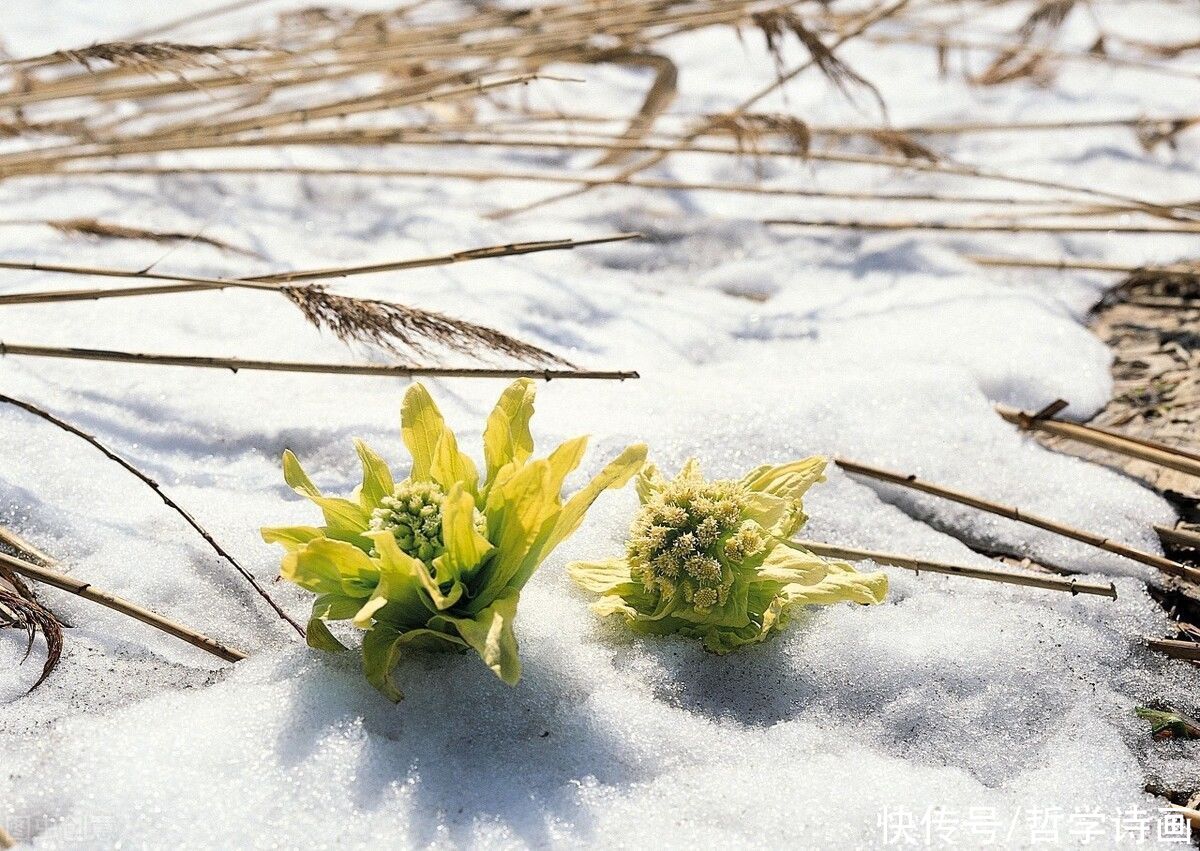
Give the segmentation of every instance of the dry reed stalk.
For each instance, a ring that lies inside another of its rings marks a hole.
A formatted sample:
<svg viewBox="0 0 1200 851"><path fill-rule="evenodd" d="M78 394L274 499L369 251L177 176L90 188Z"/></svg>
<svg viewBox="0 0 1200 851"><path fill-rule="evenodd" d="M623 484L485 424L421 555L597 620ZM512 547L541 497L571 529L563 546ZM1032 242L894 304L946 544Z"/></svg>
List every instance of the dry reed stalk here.
<svg viewBox="0 0 1200 851"><path fill-rule="evenodd" d="M12 550L20 557L26 560L52 567L56 565L57 561L54 557L48 554L10 529L0 525L0 544Z"/></svg>
<svg viewBox="0 0 1200 851"><path fill-rule="evenodd" d="M1188 529L1176 528L1155 524L1153 528L1164 543L1170 543L1176 545L1200 550L1200 532Z"/></svg>
<svg viewBox="0 0 1200 851"><path fill-rule="evenodd" d="M138 41L153 37L158 37L187 25L204 21L236 11L242 11L271 1L269 0L233 0L233 1L176 18L162 24L140 30L125 37L127 41Z"/></svg>
<svg viewBox="0 0 1200 851"><path fill-rule="evenodd" d="M1200 462L1165 445L1130 439L1089 426L1054 419L1029 413L1003 405L996 405L996 411L1006 420L1025 430L1041 431L1055 436L1088 444L1109 451L1125 455L1195 476L1200 476Z"/></svg>
<svg viewBox="0 0 1200 851"><path fill-rule="evenodd" d="M1171 658L1183 660L1200 662L1200 643L1196 642L1170 639L1160 639L1148 638L1146 642L1148 647Z"/></svg>
<svg viewBox="0 0 1200 851"><path fill-rule="evenodd" d="M839 457L834 463L847 472L923 492L1051 532L1153 567L1165 573L1186 578L1200 584L1200 570L1191 568L1159 555L1141 550L1103 536L1024 511L1017 507L1004 505L958 490L925 481L913 475L889 470Z"/></svg>
<svg viewBox="0 0 1200 851"><path fill-rule="evenodd" d="M16 219L0 220L0 226L44 225L64 234L92 237L159 242L177 242L201 244L244 256L259 257L257 253L202 234L171 231L160 231L118 224L91 217L73 217L61 219Z"/></svg>
<svg viewBox="0 0 1200 851"><path fill-rule="evenodd" d="M899 1L869 12L854 26L842 34L829 46L822 45L821 53L832 56L837 49L865 32L876 24L898 13L908 5L909 0ZM729 115L741 115L751 110L761 101L810 68L820 66L817 54L812 54L809 60L788 71L779 71L774 82L743 101ZM659 163L669 155L684 148L707 132L710 121L689 133L672 149L655 154L620 170L616 176L619 180L629 178ZM584 194L595 187L588 185L505 211L504 215L517 214Z"/></svg>
<svg viewBox="0 0 1200 851"><path fill-rule="evenodd" d="M1077 51L1039 46L1025 52L1040 57L1043 61L1096 63L1137 69L1174 77L1193 80L1200 76L1195 72L1160 63L1126 57L1099 54L1089 51ZM942 33L917 32L900 34L867 33L863 36L865 41L880 44L914 44L928 46L940 50L954 49L966 51L994 52L1003 56L1014 50L1011 42L977 40L949 37Z"/></svg>
<svg viewBox="0 0 1200 851"><path fill-rule="evenodd" d="M234 166L162 167L148 166L105 169L74 169L61 173L73 176L106 176L119 175L150 176L208 174L239 176L360 177L454 179L479 182L504 181L610 185L617 185L655 190L711 191L725 193L827 199L870 202L922 202L1038 208L1069 203L1054 199L1023 199L1006 196L989 196L907 192L875 192L867 190L822 190L793 187L764 186L760 184L677 180L637 177L620 180L535 171L505 171L482 169L430 169L313 167L291 166ZM1126 206L1101 208L1104 214L1131 210Z"/></svg>
<svg viewBox="0 0 1200 851"><path fill-rule="evenodd" d="M981 266L1001 268L1045 269L1059 271L1075 270L1123 273L1127 275L1175 275L1200 277L1200 265L1192 264L1177 264L1134 266L1126 264L1109 263L1096 261L1083 261L1064 259L1055 260L1032 258L1018 258L969 254L965 258Z"/></svg>
<svg viewBox="0 0 1200 851"><path fill-rule="evenodd" d="M944 574L1064 592L1101 596L1116 599L1117 595L1115 586L1084 582L1069 578L1034 575L1002 570L930 561L902 555L834 545L799 539L796 544L820 556L855 561L871 560L879 564L888 565L917 572L926 572Z"/></svg>
<svg viewBox="0 0 1200 851"><path fill-rule="evenodd" d="M240 288L268 291L288 291L287 284L298 281L327 280L390 271L399 271L583 247L640 238L640 233L623 233L610 236L580 239L563 239L487 246L442 254L367 265L291 271L234 279L172 275L141 270L133 271L99 267L52 265L11 261L0 262L0 268L91 276L147 279L180 282L175 284L117 288L80 289L0 294L0 305L51 303L110 298Z"/></svg>
<svg viewBox="0 0 1200 851"><path fill-rule="evenodd" d="M674 153L693 153L742 156L747 152L736 147L705 145L694 142L649 143L644 141L629 143L611 137L605 140L583 141L551 138L447 137L417 136L409 131L382 130L297 134L231 142L218 140L193 146L153 147L136 153L170 150L283 145L365 144L491 146L538 149L575 149L606 150L618 147L654 153L657 158L647 168ZM1193 221L1200 208L1191 202L1177 204L1152 202L1087 186L1020 176L956 163L823 151L808 151L803 158L813 161L919 171L1073 193L1117 203L1120 209L1130 209L1169 219ZM626 180L633 175L622 172L614 176L581 180L585 190ZM798 156L793 150L758 150L754 156L794 159ZM0 177L40 173L35 171L22 172L4 168L0 161ZM78 155L72 159L113 156L109 152ZM112 170L73 170L67 173L105 173Z"/></svg>
<svg viewBox="0 0 1200 851"><path fill-rule="evenodd" d="M1147 225L1116 225L1075 223L1069 224L1056 224L1009 222L940 222L909 220L875 220L765 219L762 223L769 226L788 226L810 228L861 231L930 231L984 233L1098 233L1123 234L1191 234L1200 233L1200 223L1189 227L1167 227Z"/></svg>
<svg viewBox="0 0 1200 851"><path fill-rule="evenodd" d="M125 144L122 148L69 152L41 162L0 160L0 178L43 174L74 161L179 150L206 150L243 147L348 144L363 145L463 145L541 149L638 150L654 154L644 161L647 169L673 153L693 153L742 156L747 152L736 147L699 144L689 136L667 143L631 142L613 137L586 141L559 138L440 136L414 133L410 130L376 129L368 130L331 131L250 138L171 139ZM1194 221L1200 209L1191 202L1176 204L1154 202L1086 186L1009 174L956 163L823 151L807 151L803 158L812 161L918 171L1072 193L1117 203L1120 210L1135 210L1171 220ZM614 176L580 179L581 188L542 200L548 203L594 188L625 181L644 169L630 166ZM796 158L795 150L756 150L754 156ZM93 174L114 173L113 169L94 170L70 169L69 174ZM502 217L516 211L504 211L494 217Z"/></svg>
<svg viewBox="0 0 1200 851"><path fill-rule="evenodd" d="M246 658L244 654L177 622L173 621L115 595L61 572L0 553L0 564L28 579L58 588L131 617L190 644L228 662L236 662Z"/></svg>
<svg viewBox="0 0 1200 851"><path fill-rule="evenodd" d="M155 493L165 505L180 517L223 559L250 584L253 589L281 619L287 622L301 637L305 636L304 628L284 611L251 573L208 532L194 517L167 494L155 480L101 442L94 436L34 404L0 393L0 403L12 405L55 426L60 429L81 439L143 483Z"/></svg>
<svg viewBox="0 0 1200 851"><path fill-rule="evenodd" d="M339 295L329 292L322 285L291 286L259 280L208 278L106 268L9 261L1 261L0 268L54 273L177 281L189 284L183 287L150 287L132 291L126 290L120 295L144 295L234 287L264 290L282 295L303 313L306 319L320 330L329 330L345 343L360 342L402 355L406 349L423 354L429 342L436 342L463 353L472 354L481 349L536 363L572 365L559 356L489 327L458 319L439 313L392 302ZM94 291L84 291L82 296L66 291L0 296L0 305L60 302L103 298Z"/></svg>
<svg viewBox="0 0 1200 851"><path fill-rule="evenodd" d="M548 381L560 379L625 380L639 378L637 371L599 371L593 370L466 368L396 365L317 363L144 353L81 348L37 346L0 341L0 356L24 356L229 370L235 373L239 370L411 378L423 376L451 378L515 378L526 377Z"/></svg>

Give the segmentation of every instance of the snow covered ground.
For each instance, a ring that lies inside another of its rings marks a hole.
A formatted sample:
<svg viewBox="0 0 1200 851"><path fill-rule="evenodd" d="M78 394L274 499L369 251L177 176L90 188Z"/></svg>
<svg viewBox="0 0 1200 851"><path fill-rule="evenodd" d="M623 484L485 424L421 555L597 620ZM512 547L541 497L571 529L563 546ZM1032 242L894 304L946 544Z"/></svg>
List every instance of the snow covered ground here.
<svg viewBox="0 0 1200 851"><path fill-rule="evenodd" d="M683 640L639 641L592 616L562 570L568 559L617 554L636 499L630 490L608 495L527 587L518 624L525 679L509 690L471 656L408 660L396 674L409 698L393 707L364 683L356 661L302 648L233 574L151 494L88 447L14 410L0 409L0 520L60 557L81 577L207 631L253 655L231 667L118 616L55 593L46 596L73 623L60 672L27 697L40 663L22 665L19 636L0 636L0 823L37 848L427 846L882 847L912 820L920 845L1079 843L1094 824L1093 846L1133 845L1143 815L1153 844L1160 801L1142 791L1147 779L1196 788L1196 743L1154 743L1132 709L1154 697L1194 710L1200 682L1193 668L1148 654L1140 637L1167 634L1167 619L1143 589L1151 569L960 507L873 488L836 472L807 499L810 538L976 564L990 564L936 525L1116 581L1117 601L888 570L893 590L884 606L815 610L777 641L720 659ZM195 245L173 251L159 268L210 276L383 260L509 241L643 230L643 242L357 279L340 291L393 298L488 323L595 367L639 369L639 382L556 382L540 388L534 434L542 447L583 431L594 435L589 472L636 439L668 470L695 454L713 474L736 474L758 463L834 453L906 470L1156 550L1151 523L1172 521L1168 504L1120 474L1043 450L992 413L995 401L1035 409L1061 395L1084 418L1109 398L1108 352L1082 325L1107 276L982 272L960 257L966 251L1145 262L1174 260L1190 247L1182 237L869 235L762 227L763 217L937 216L912 206L609 188L500 222L483 215L547 191L533 186L377 178L201 177L6 180L0 184L4 220L86 215L163 230L199 230L262 253L254 262ZM399 381L156 368L0 358L0 390L47 406L137 460L265 581L275 575L279 554L259 541L259 526L309 522L314 513L282 484L278 456L290 446L327 491L348 492L357 480L351 437L363 436L400 467ZM342 344L311 329L288 304L259 293L229 292L0 310L0 341L308 360L349 359ZM1053 90L1022 83L983 91L939 77L931 50L854 44L843 57L880 87L894 122L1066 118L1177 111L1200 95L1200 80L1087 64L1067 66ZM1127 130L939 140L950 157L1009 171L1164 198L1200 195L1196 137L1147 157ZM0 12L0 34L16 56L103 40L207 4L10 0ZM760 38L712 29L666 43L681 69L679 113L727 109L774 75ZM72 241L43 227L0 224L0 258L140 268L163 256L161 244ZM771 161L767 184L1009 193L1012 189L874 170ZM629 110L648 77L627 68L571 68L586 84L538 83L531 97L601 111ZM1111 28L1147 39L1200 36L1200 20L1174 3L1099 3ZM446 150L330 150L242 155L241 162L447 167ZM817 76L806 76L764 107L823 122L875 120L867 101L858 112ZM471 446L501 382L442 381L431 389ZM656 174L686 180L750 180L754 164L698 155L671 159ZM588 162L591 155L457 151L453 164L518 168ZM277 1L177 36L211 42L289 4ZM42 274L3 273L0 292L71 285ZM300 617L307 595L281 583L272 592Z"/></svg>

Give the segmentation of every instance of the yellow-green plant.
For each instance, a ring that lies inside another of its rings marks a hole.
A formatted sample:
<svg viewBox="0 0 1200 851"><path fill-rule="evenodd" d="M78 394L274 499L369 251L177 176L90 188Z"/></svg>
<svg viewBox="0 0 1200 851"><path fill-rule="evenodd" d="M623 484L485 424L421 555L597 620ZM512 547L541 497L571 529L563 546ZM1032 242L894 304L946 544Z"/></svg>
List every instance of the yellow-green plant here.
<svg viewBox="0 0 1200 851"><path fill-rule="evenodd" d="M702 639L705 649L721 654L762 640L786 626L794 606L850 601L867 604L883 602L888 582L884 573L861 574L848 563L821 558L789 540L806 521L801 499L811 485L822 480L826 461L818 456L779 466L762 465L738 480L705 481L695 460L688 461L674 480L665 480L651 464L643 468L636 483L642 507L633 521L625 557L568 565L571 576L582 588L602 595L592 608L602 616L621 615L634 631L650 634L681 634Z"/></svg>
<svg viewBox="0 0 1200 851"><path fill-rule="evenodd" d="M529 427L534 401L534 382L524 378L507 387L487 421L483 437L485 468L482 476L471 458L463 453L426 388L417 382L407 391L402 407L402 436L413 458L409 476L397 483L385 462L360 440L355 443L363 468L363 483L349 499L322 495L289 450L283 454L284 479L295 491L320 506L326 525L262 529L264 541L285 546L281 575L317 595L308 629L309 645L326 650L346 649L327 628L326 621L348 620L365 631L362 646L364 672L372 684L394 701L403 697L390 675L403 653L412 648L465 651L472 648L505 683L516 684L521 672L513 626L521 589L552 550L577 529L587 509L604 490L623 486L644 463L647 448L640 444L629 447L565 503L560 495L565 478L582 462L588 438L569 439L543 459L532 460L533 442Z"/></svg>

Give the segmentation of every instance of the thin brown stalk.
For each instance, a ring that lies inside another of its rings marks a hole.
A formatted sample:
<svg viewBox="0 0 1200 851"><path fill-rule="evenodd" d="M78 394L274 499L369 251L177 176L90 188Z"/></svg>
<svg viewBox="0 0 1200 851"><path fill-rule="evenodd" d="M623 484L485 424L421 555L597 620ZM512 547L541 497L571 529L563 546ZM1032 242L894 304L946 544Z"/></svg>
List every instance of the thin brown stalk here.
<svg viewBox="0 0 1200 851"><path fill-rule="evenodd" d="M239 45L187 44L161 41L153 42L127 42L98 43L82 48L61 50L51 53L19 60L15 63L25 67L73 63L78 64L91 71L95 62L99 62L146 71L173 67L193 67L203 64L203 60L218 59L231 52L250 52L262 50L261 46L249 45Z"/></svg>
<svg viewBox="0 0 1200 851"><path fill-rule="evenodd" d="M1200 233L1200 225L1168 227L1148 225L1116 225L1080 223L1056 224L1012 222L950 222L903 220L876 220L790 219L765 219L762 224L773 226L782 226L863 231L904 231L917 230L924 231L1002 233L1099 233L1122 234L1191 234Z"/></svg>
<svg viewBox="0 0 1200 851"><path fill-rule="evenodd" d="M1071 270L1112 272L1130 275L1141 274L1165 276L1169 275L1192 276L1200 277L1200 265L1190 264L1147 265L1141 266L1093 261L1084 261L1065 259L1054 260L1033 258L1021 258L968 254L966 258L981 266L1004 268L1044 269L1060 271Z"/></svg>
<svg viewBox="0 0 1200 851"><path fill-rule="evenodd" d="M1200 550L1200 532L1188 529L1171 527L1155 524L1154 528L1159 537L1163 542L1194 549Z"/></svg>
<svg viewBox="0 0 1200 851"><path fill-rule="evenodd" d="M53 219L44 221L30 220L28 222L0 221L1 225L14 224L43 224L65 234L73 234L104 239L145 240L155 242L176 242L200 244L243 256L258 257L257 253L199 233L193 233L173 231L160 231L103 221L93 217L72 217L61 219Z"/></svg>
<svg viewBox="0 0 1200 851"><path fill-rule="evenodd" d="M1084 582L1071 578L1033 575L1010 571L931 561L897 554L841 546L806 540L797 540L796 544L820 556L855 561L871 560L877 563L914 571L944 574L1071 593L1096 595L1115 599L1117 595L1115 586Z"/></svg>
<svg viewBox="0 0 1200 851"><path fill-rule="evenodd" d="M205 174L326 177L378 177L452 179L481 182L492 181L507 181L607 185L618 185L651 190L711 191L725 193L858 201L873 203L894 201L986 205L991 204L1003 207L1041 207L1063 205L1071 202L1055 199L1025 199L994 195L987 196L921 192L880 192L868 190L830 190L795 187L767 186L757 183L710 182L637 177L620 180L550 172L479 169L436 169L240 166L165 167L147 166L104 169L73 169L63 174L92 176L135 175L149 176ZM1128 205L1119 207L1111 206L1095 211L1097 215L1131 210ZM1074 208L1061 213L1075 212Z"/></svg>
<svg viewBox="0 0 1200 851"><path fill-rule="evenodd" d="M328 292L322 285L288 286L266 280L208 278L106 268L10 261L2 261L0 268L68 274L179 281L190 285L178 287L149 287L136 291L125 290L121 295L143 295L236 287L271 291L284 295L316 328L329 330L345 343L362 342L400 355L407 349L422 354L430 341L472 355L480 348L536 363L572 365L561 357L492 328L431 311L387 301L343 296ZM23 304L91 300L106 297L94 291L82 291L83 295L61 292L0 295L0 304ZM335 277L322 271L321 276Z"/></svg>
<svg viewBox="0 0 1200 851"><path fill-rule="evenodd" d="M614 138L583 141L559 138L439 136L390 129L372 130L331 131L250 138L226 139L162 140L121 150L104 149L90 152L75 152L38 164L0 161L0 178L37 174L74 160L174 150L195 150L234 147L331 144L462 145L542 149L577 149L608 150L618 148L651 152L645 169L676 152L741 156L746 150L725 145L705 145L695 141L702 133L690 134L671 143L631 142ZM1167 219L1192 221L1198 212L1195 203L1157 203L1092 187L1010 174L958 163L824 151L808 151L804 158L813 161L919 171L1078 194L1099 199ZM644 169L631 166L610 177L582 178L577 182L582 190L623 182ZM756 150L754 156L794 158L797 152L790 150ZM72 168L67 174L113 174L113 169L93 170ZM547 203L573 196L581 190L572 190L543 200ZM510 210L494 217L501 217L521 210Z"/></svg>
<svg viewBox="0 0 1200 851"><path fill-rule="evenodd" d="M177 622L173 621L115 595L61 572L0 553L0 562L13 571L29 579L55 587L133 618L175 637L228 662L236 662L247 658L244 654Z"/></svg>
<svg viewBox="0 0 1200 851"><path fill-rule="evenodd" d="M868 13L853 27L841 35L824 49L831 53L880 22L896 14L908 5L909 0L898 1ZM786 72L778 73L774 82L755 93L737 106L730 114L739 115L752 110L759 102L809 69L819 64L814 56L807 61ZM629 178L661 162L668 156L685 148L708 131L708 122L688 134L669 150L654 154L621 170L616 176L620 179ZM532 203L509 209L502 215L510 215L529 211L536 208L584 194L592 189L593 185L586 185Z"/></svg>
<svg viewBox="0 0 1200 851"><path fill-rule="evenodd" d="M1144 551L1100 535L1024 511L1018 507L1005 505L958 490L925 481L914 475L890 470L839 457L834 460L837 466L849 473L874 479L929 494L1048 531L1124 557L1155 568L1165 573L1186 578L1194 582L1200 582L1200 570L1193 569L1157 554Z"/></svg>
<svg viewBox="0 0 1200 851"><path fill-rule="evenodd" d="M1146 642L1148 647L1171 658L1183 660L1200 662L1200 643L1180 640L1147 638Z"/></svg>
<svg viewBox="0 0 1200 851"><path fill-rule="evenodd" d="M147 486L161 499L164 504L178 515L223 559L232 566L237 573L242 576L279 617L288 623L302 638L305 634L303 627L285 612L251 573L230 553L187 511L165 492L157 482L126 459L108 447L93 436L70 423L32 403L0 393L0 403L13 405L83 440ZM0 353L5 348L0 343Z"/></svg>
<svg viewBox="0 0 1200 851"><path fill-rule="evenodd" d="M1195 476L1200 476L1200 462L1165 445L1132 440L1085 425L1063 421L1022 411L1005 405L997 405L996 409L1000 416L1023 429L1039 431L1059 437L1084 443L1112 452L1135 458Z"/></svg>
<svg viewBox="0 0 1200 851"><path fill-rule="evenodd" d="M593 370L462 368L398 365L317 363L180 355L155 354L93 349L28 345L0 341L0 357L8 355L173 366L228 370L236 373L240 370L412 378L421 376L442 377L503 378L527 377L546 380L571 379L627 380L640 377L636 371L597 371Z"/></svg>

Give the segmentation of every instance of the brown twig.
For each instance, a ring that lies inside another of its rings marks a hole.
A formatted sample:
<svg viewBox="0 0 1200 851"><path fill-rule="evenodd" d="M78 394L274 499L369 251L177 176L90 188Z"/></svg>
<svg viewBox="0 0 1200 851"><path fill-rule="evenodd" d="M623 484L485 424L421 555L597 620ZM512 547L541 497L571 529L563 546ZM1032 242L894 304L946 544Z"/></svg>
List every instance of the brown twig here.
<svg viewBox="0 0 1200 851"><path fill-rule="evenodd" d="M847 472L926 493L1045 530L1107 551L1155 568L1169 574L1183 577L1195 582L1200 582L1200 570L1193 569L1157 554L1146 552L1106 537L1023 511L1017 507L1003 505L968 493L925 481L913 475L889 470L840 457L835 459L836 465Z"/></svg>
<svg viewBox="0 0 1200 851"><path fill-rule="evenodd" d="M129 616L173 636L229 662L236 662L246 658L244 654L177 622L168 619L122 598L60 572L0 553L0 564L27 578L58 588Z"/></svg>
<svg viewBox="0 0 1200 851"><path fill-rule="evenodd" d="M949 222L906 220L875 220L765 219L763 225L865 231L897 231L920 230L925 231L1001 233L1096 233L1119 234L1200 234L1200 225L1168 227L1148 225L1073 224L1054 224L1011 222Z"/></svg>
<svg viewBox="0 0 1200 851"><path fill-rule="evenodd" d="M545 380L574 379L625 380L639 378L637 371L596 371L592 370L463 368L397 365L314 363L215 357L138 353L108 350L27 345L0 341L0 355L41 357L216 369L228 370L236 373L241 370L411 378L421 376L489 378L513 378L526 377Z"/></svg>
<svg viewBox="0 0 1200 851"><path fill-rule="evenodd" d="M1200 661L1200 643L1195 642L1170 639L1159 639L1149 638L1146 643L1149 648L1172 658L1193 661Z"/></svg>
<svg viewBox="0 0 1200 851"><path fill-rule="evenodd" d="M830 45L824 47L824 52L831 54L847 42L860 35L876 24L896 14L908 5L909 0L899 1L872 11L866 15L853 27L841 35ZM622 169L617 175L617 179L626 179L650 168L662 161L669 155L684 149L690 143L707 133L718 122L710 120L689 133L669 150L657 153ZM763 88L742 102L731 112L735 115L744 114L769 95L811 68L820 66L816 56L811 56L808 60L788 71L778 73L774 82ZM528 204L504 211L503 216L531 211L536 208L584 194L595 187L591 184Z"/></svg>
<svg viewBox="0 0 1200 851"><path fill-rule="evenodd" d="M0 305L51 303L191 292L237 288L271 291L286 291L290 282L328 280L375 273L406 270L574 248L640 238L640 233L623 233L611 236L576 240L565 239L489 246L444 254L366 265L290 271L235 279L211 278L81 266L48 266L44 264L15 264L9 267L0 262L0 268L13 268L60 273L171 281L179 283L117 288L96 288L10 293L0 295Z"/></svg>
<svg viewBox="0 0 1200 851"><path fill-rule="evenodd" d="M1138 266L1094 261L1084 261L1065 259L1052 260L1048 259L1007 257L969 254L965 258L984 267L1009 268L1043 269L1059 271L1095 271L1120 273L1128 275L1140 274L1183 275L1200 277L1200 266L1192 264L1175 264Z"/></svg>
<svg viewBox="0 0 1200 851"><path fill-rule="evenodd" d="M1070 578L1039 576L1009 571L930 561L907 556L828 544L799 539L796 544L820 556L857 561L870 560L875 562L918 572L927 572L958 576L1065 592L1073 594L1088 594L1116 598L1115 586L1083 582Z"/></svg>
<svg viewBox="0 0 1200 851"><path fill-rule="evenodd" d="M1200 550L1200 532L1181 528L1176 528L1155 524L1153 528L1164 543Z"/></svg>
<svg viewBox="0 0 1200 851"><path fill-rule="evenodd" d="M1200 462L1167 446L1146 441L1128 439L1093 427L1032 414L1004 405L997 405L996 410L1006 420L1026 430L1036 430L1149 462L1195 476L1200 476Z"/></svg>
<svg viewBox="0 0 1200 851"><path fill-rule="evenodd" d="M571 364L561 357L492 328L432 311L392 302L338 295L328 292L322 285L292 286L265 280L208 278L106 268L10 261L1 261L0 268L67 274L186 282L186 286L166 287L127 288L121 295L147 295L234 287L269 291L285 296L316 328L330 330L343 342L362 342L400 355L403 347L424 354L426 341L435 341L463 353L472 354L480 348L536 363ZM0 295L0 305L95 300L104 296L102 290ZM319 277L331 277L330 270L322 270ZM351 267L350 273L360 272Z"/></svg>
<svg viewBox="0 0 1200 851"><path fill-rule="evenodd" d="M85 441L136 478L156 493L163 503L182 518L216 553L233 567L252 587L280 618L287 622L302 638L305 634L304 628L281 608L252 574L231 554L188 512L168 495L156 481L87 432L31 403L0 393L0 403L13 405Z"/></svg>

